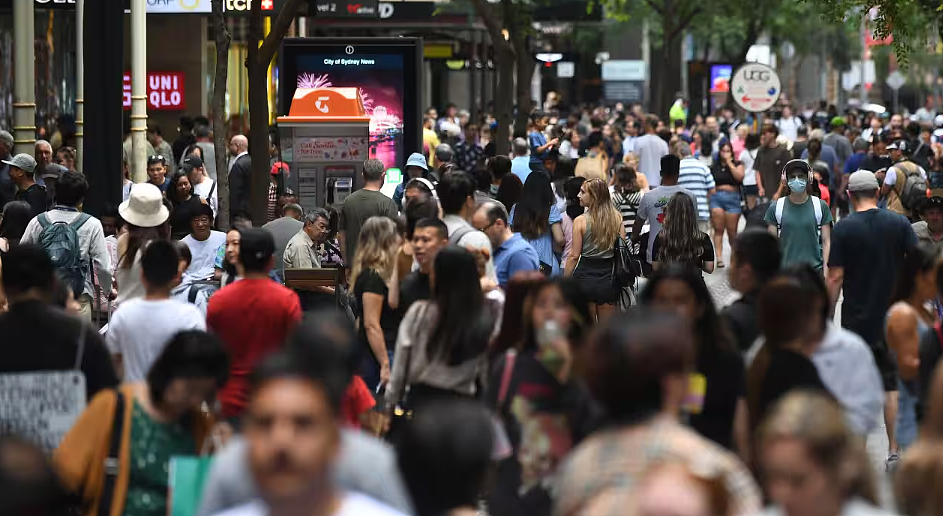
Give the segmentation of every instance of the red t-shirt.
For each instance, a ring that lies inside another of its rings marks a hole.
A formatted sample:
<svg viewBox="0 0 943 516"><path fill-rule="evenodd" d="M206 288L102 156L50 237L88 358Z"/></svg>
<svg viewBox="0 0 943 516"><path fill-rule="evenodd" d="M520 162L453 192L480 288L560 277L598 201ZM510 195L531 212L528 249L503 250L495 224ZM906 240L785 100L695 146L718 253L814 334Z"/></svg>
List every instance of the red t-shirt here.
<svg viewBox="0 0 943 516"><path fill-rule="evenodd" d="M207 328L220 338L230 355L230 374L228 382L219 394L223 416L232 417L241 415L246 403L248 391L248 374L267 354L282 348L289 333L301 319L302 312L298 296L295 292L269 279L243 279L222 288L211 297L207 311Z"/></svg>
<svg viewBox="0 0 943 516"><path fill-rule="evenodd" d="M820 183L819 182L820 195L822 200L825 201L826 205L830 206L830 193L828 187Z"/></svg>
<svg viewBox="0 0 943 516"><path fill-rule="evenodd" d="M376 404L375 400L365 383L360 376L354 375L346 390L342 401L341 410L343 420L346 425L353 428L361 428L361 423L359 417L362 414L372 409Z"/></svg>

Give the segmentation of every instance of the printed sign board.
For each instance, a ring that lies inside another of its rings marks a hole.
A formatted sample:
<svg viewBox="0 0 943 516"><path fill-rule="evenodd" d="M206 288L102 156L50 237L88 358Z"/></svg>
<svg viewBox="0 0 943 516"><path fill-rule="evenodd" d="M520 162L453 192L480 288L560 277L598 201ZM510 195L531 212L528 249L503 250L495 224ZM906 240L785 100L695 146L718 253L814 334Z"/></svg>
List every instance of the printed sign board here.
<svg viewBox="0 0 943 516"><path fill-rule="evenodd" d="M781 83L779 77L773 69L765 65L757 63L748 63L737 69L731 80L730 86L734 100L740 107L749 112L763 112L772 108L778 100L781 93Z"/></svg>
<svg viewBox="0 0 943 516"><path fill-rule="evenodd" d="M183 111L186 107L184 93L184 74L180 72L148 72L147 79L148 110ZM126 110L131 108L132 85L130 72L123 75L123 105Z"/></svg>
<svg viewBox="0 0 943 516"><path fill-rule="evenodd" d="M0 374L0 434L10 433L22 436L48 452L55 450L63 438L84 410L86 405L86 383L84 374L79 371L50 371L46 372Z"/></svg>
<svg viewBox="0 0 943 516"><path fill-rule="evenodd" d="M321 137L295 139L293 147L293 158L300 162L345 161L362 161L367 159L369 138L363 137L339 137L335 138Z"/></svg>

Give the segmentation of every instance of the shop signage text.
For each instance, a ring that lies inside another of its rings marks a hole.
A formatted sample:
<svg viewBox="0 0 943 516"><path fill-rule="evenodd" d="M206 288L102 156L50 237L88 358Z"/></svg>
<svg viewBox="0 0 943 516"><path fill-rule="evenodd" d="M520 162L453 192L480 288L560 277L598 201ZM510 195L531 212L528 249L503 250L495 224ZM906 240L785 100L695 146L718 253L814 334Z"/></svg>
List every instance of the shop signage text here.
<svg viewBox="0 0 943 516"><path fill-rule="evenodd" d="M225 11L249 12L252 8L253 0L225 0ZM274 11L274 0L260 0L261 2L260 7L262 11Z"/></svg>
<svg viewBox="0 0 943 516"><path fill-rule="evenodd" d="M177 111L185 110L184 85L184 74L180 72L149 72L147 78L148 109L158 110ZM123 77L123 102L125 110L131 108L131 78L130 73L125 73Z"/></svg>

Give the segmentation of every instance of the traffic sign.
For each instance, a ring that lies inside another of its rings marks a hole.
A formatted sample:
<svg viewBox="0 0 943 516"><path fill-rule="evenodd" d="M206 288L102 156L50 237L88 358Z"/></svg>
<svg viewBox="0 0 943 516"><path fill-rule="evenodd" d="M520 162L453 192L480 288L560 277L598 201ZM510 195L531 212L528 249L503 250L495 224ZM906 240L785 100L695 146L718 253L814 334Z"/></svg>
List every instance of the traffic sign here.
<svg viewBox="0 0 943 516"><path fill-rule="evenodd" d="M896 70L887 77L886 82L889 87L896 91L906 84L906 79L904 75L900 73L901 72Z"/></svg>
<svg viewBox="0 0 943 516"><path fill-rule="evenodd" d="M558 78L570 78L574 77L575 73L575 64L572 62L560 61L556 63L557 68L557 72Z"/></svg>
<svg viewBox="0 0 943 516"><path fill-rule="evenodd" d="M730 90L736 103L746 111L755 113L766 111L773 107L778 100L781 93L781 83L779 77L773 69L760 63L749 63L738 68L731 78Z"/></svg>

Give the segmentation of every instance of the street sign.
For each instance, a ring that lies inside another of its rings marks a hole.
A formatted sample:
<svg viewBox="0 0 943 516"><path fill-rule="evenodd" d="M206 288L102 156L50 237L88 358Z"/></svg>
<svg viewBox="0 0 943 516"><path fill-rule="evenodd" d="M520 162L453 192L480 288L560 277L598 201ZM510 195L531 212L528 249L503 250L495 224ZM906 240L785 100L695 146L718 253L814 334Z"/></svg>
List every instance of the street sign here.
<svg viewBox="0 0 943 516"><path fill-rule="evenodd" d="M887 77L886 82L889 87L896 91L906 84L906 79L903 74L899 73L901 72L896 70Z"/></svg>
<svg viewBox="0 0 943 516"><path fill-rule="evenodd" d="M645 61L639 60L607 60L602 63L601 78L605 81L645 81L647 73L647 65Z"/></svg>
<svg viewBox="0 0 943 516"><path fill-rule="evenodd" d="M575 64L572 62L565 61L561 61L556 63L557 70L557 74L558 78L570 78L574 77L575 73Z"/></svg>
<svg viewBox="0 0 943 516"><path fill-rule="evenodd" d="M730 89L735 102L746 111L755 113L767 111L775 105L781 93L781 83L779 77L773 69L765 65L757 63L749 63L742 66L733 74L730 85Z"/></svg>

